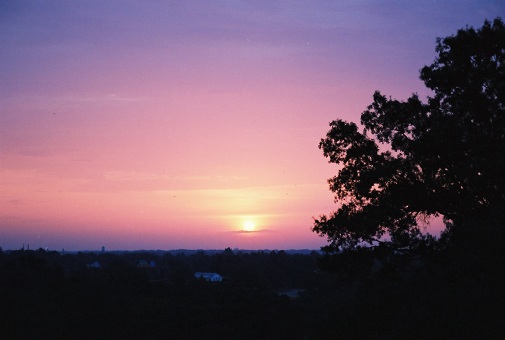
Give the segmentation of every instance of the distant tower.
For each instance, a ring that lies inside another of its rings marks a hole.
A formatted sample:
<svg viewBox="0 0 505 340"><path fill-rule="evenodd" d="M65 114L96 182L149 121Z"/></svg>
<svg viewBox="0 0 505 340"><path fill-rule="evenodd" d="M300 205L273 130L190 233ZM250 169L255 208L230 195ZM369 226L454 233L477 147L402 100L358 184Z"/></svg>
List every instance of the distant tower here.
<svg viewBox="0 0 505 340"><path fill-rule="evenodd" d="M102 247L101 251L104 252L105 252L105 246L102 246Z"/></svg>

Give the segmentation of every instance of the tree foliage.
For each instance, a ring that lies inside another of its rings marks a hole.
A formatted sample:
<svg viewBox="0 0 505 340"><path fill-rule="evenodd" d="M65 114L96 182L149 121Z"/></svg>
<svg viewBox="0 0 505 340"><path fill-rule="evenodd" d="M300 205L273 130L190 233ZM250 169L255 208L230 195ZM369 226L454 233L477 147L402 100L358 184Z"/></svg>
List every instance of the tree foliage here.
<svg viewBox="0 0 505 340"><path fill-rule="evenodd" d="M432 216L443 216L448 231L455 232L484 219L500 223L500 212L505 211L505 27L500 17L491 22L486 20L482 28L476 29L469 27L459 30L456 35L437 39L436 51L438 55L432 64L421 69L420 78L433 93L424 103L415 93L405 101L388 98L377 91L373 96L373 102L361 115L362 133L355 123L337 120L331 122L329 131L318 145L330 162L341 165L337 175L327 181L334 194L338 209L330 214L321 216L314 221L313 231L328 238L327 251L353 249L364 244L375 245L382 243L396 247L415 247L426 237L421 234L420 222Z"/></svg>

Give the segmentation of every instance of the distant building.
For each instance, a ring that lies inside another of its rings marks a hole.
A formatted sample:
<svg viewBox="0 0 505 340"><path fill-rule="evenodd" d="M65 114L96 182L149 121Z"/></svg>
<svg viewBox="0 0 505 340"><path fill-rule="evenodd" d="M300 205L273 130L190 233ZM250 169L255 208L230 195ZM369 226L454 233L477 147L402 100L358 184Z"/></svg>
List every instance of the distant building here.
<svg viewBox="0 0 505 340"><path fill-rule="evenodd" d="M216 273L208 272L197 272L193 275L198 279L202 278L205 279L206 281L215 282L221 282L223 278L222 276Z"/></svg>
<svg viewBox="0 0 505 340"><path fill-rule="evenodd" d="M149 263L145 260L138 260L137 263L137 268L149 268Z"/></svg>
<svg viewBox="0 0 505 340"><path fill-rule="evenodd" d="M88 268L101 268L101 264L97 261L94 262L87 265Z"/></svg>
<svg viewBox="0 0 505 340"><path fill-rule="evenodd" d="M299 297L301 293L302 293L306 291L303 289L289 289L281 291L279 293L280 296L285 296L289 298L297 298Z"/></svg>
<svg viewBox="0 0 505 340"><path fill-rule="evenodd" d="M145 260L138 260L136 265L138 269L139 268L152 268L156 267L156 264L154 260L149 261L149 262Z"/></svg>

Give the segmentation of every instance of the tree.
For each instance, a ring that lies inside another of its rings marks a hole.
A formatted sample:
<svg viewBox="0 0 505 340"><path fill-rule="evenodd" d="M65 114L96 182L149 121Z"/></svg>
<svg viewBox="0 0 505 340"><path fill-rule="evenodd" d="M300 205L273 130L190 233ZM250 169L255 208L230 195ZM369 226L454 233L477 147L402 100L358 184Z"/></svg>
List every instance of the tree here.
<svg viewBox="0 0 505 340"><path fill-rule="evenodd" d="M322 215L314 221L313 231L327 238L329 243L324 249L329 252L355 248L364 245L374 246L381 244L398 248L416 248L426 237L421 234L420 222L434 216L442 215L445 221L447 234L452 235L468 229L480 222L479 228L485 225L501 226L505 207L505 27L500 17L491 22L486 20L481 29L467 27L458 31L456 35L437 39L436 51L438 55L432 65L421 68L420 77L433 93L424 103L415 93L404 102L388 98L377 91L373 96L373 102L361 115L362 133L355 123L337 120L331 122L329 132L320 142L319 147L330 162L341 166L336 176L328 180L330 190L334 192L338 209L329 215ZM479 232L493 232L488 229Z"/></svg>

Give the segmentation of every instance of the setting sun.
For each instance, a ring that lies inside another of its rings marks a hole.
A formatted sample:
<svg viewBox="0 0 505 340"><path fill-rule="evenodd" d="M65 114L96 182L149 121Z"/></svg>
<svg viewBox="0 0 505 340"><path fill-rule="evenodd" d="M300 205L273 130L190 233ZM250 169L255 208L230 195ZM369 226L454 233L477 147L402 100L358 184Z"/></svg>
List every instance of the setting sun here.
<svg viewBox="0 0 505 340"><path fill-rule="evenodd" d="M250 221L245 221L243 225L243 231L250 232L256 231L255 230L255 226L254 222Z"/></svg>

